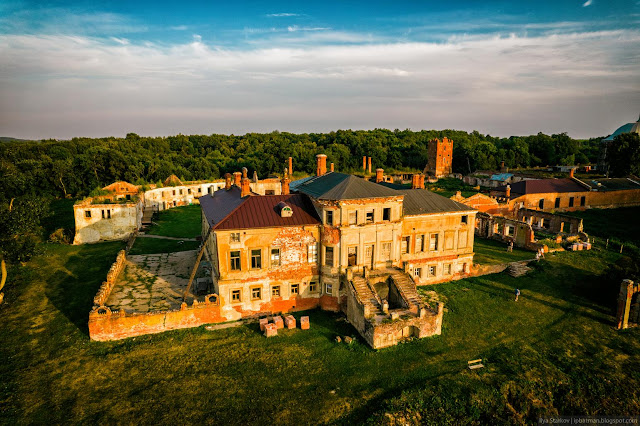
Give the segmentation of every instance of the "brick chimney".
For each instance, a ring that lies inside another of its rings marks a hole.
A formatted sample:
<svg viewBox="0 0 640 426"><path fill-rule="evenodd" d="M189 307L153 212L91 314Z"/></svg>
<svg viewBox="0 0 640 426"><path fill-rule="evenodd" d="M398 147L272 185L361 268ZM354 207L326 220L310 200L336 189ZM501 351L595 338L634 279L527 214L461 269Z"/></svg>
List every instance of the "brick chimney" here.
<svg viewBox="0 0 640 426"><path fill-rule="evenodd" d="M288 157L288 170L291 175L293 173L292 162L292 157Z"/></svg>
<svg viewBox="0 0 640 426"><path fill-rule="evenodd" d="M569 176L572 180L574 177L574 168L571 168L569 174Z"/></svg>
<svg viewBox="0 0 640 426"><path fill-rule="evenodd" d="M321 176L325 174L326 174L326 160L327 156L324 154L319 154L316 156L317 160L317 176Z"/></svg>
<svg viewBox="0 0 640 426"><path fill-rule="evenodd" d="M242 173L240 172L235 172L233 173L234 177L234 184L239 187L241 186L241 181Z"/></svg>
<svg viewBox="0 0 640 426"><path fill-rule="evenodd" d="M377 168L376 171L376 183L379 183L383 181L383 172L384 172L382 168Z"/></svg>
<svg viewBox="0 0 640 426"><path fill-rule="evenodd" d="M250 191L250 180L247 176L248 171L246 167L242 168L241 190L241 197L243 198L249 195Z"/></svg>
<svg viewBox="0 0 640 426"><path fill-rule="evenodd" d="M367 170L366 169L367 157L365 156L363 156L363 171Z"/></svg>
<svg viewBox="0 0 640 426"><path fill-rule="evenodd" d="M334 163L332 163L334 162L330 163L330 171L333 172L334 172Z"/></svg>
<svg viewBox="0 0 640 426"><path fill-rule="evenodd" d="M372 166L372 158L370 157L368 157L368 173L371 174Z"/></svg>
<svg viewBox="0 0 640 426"><path fill-rule="evenodd" d="M423 174L419 174L420 178L419 187L422 189L426 188L425 187L425 175Z"/></svg>
<svg viewBox="0 0 640 426"><path fill-rule="evenodd" d="M290 180L288 176L288 171L286 167L284 170L284 175L282 180L281 181L281 193L282 195L286 195L290 194L290 187L289 189Z"/></svg>
<svg viewBox="0 0 640 426"><path fill-rule="evenodd" d="M509 171L508 170L505 166L505 162L503 161L501 161L500 166L500 171L501 173L505 173Z"/></svg>
<svg viewBox="0 0 640 426"><path fill-rule="evenodd" d="M420 178L419 174L413 174L412 177L412 189L419 189L420 179Z"/></svg>
<svg viewBox="0 0 640 426"><path fill-rule="evenodd" d="M505 194L506 198L510 198L511 193L511 189L510 185L507 185L506 187Z"/></svg>
<svg viewBox="0 0 640 426"><path fill-rule="evenodd" d="M225 190L229 190L231 187L232 183L232 176L230 173L226 173L225 176Z"/></svg>

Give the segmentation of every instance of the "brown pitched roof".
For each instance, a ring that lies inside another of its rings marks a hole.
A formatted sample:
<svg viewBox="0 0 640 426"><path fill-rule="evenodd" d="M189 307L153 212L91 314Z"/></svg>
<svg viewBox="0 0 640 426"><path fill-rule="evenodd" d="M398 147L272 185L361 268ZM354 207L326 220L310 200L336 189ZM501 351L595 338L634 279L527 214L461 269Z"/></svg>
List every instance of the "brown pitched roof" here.
<svg viewBox="0 0 640 426"><path fill-rule="evenodd" d="M200 203L205 216L214 229L221 230L313 225L320 225L320 220L316 211L308 197L302 194L255 196L248 196L240 199L240 190L232 188L229 192L223 189L217 191L212 195L206 195L200 198ZM290 217L282 217L278 205L282 201L292 208L294 214Z"/></svg>
<svg viewBox="0 0 640 426"><path fill-rule="evenodd" d="M564 178L560 179L547 179L527 180L521 181L511 184L511 194L525 195L526 194L549 193L585 192L588 189L568 178ZM503 186L499 188L504 191L507 186Z"/></svg>

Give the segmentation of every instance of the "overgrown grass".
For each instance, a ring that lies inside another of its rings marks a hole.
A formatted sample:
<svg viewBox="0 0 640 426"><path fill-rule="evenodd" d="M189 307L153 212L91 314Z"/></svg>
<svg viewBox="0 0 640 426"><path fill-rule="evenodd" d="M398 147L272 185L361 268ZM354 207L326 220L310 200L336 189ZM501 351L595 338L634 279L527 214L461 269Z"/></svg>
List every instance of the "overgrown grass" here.
<svg viewBox="0 0 640 426"><path fill-rule="evenodd" d="M183 238L195 238L201 234L201 210L199 205L192 205L188 206L177 207L162 211L158 215L154 222L155 222L146 233L152 235L156 235Z"/></svg>
<svg viewBox="0 0 640 426"><path fill-rule="evenodd" d="M199 246L199 242L195 241L171 240L156 238L151 238L137 237L129 253L131 255L168 253L191 250L196 250Z"/></svg>
<svg viewBox="0 0 640 426"><path fill-rule="evenodd" d="M533 252L514 247L512 252L507 252L507 244L494 240L476 237L474 239L474 262L482 264L499 264L522 260L535 258L535 253Z"/></svg>
<svg viewBox="0 0 640 426"><path fill-rule="evenodd" d="M83 246L45 245L45 252L13 275L6 289L6 303L0 307L0 414L3 423L136 423L297 424L382 422L403 416L420 417L423 422L462 424L472 421L482 424L535 422L540 414L595 414L626 415L640 412L640 329L619 332L612 328L618 283L610 283L601 275L607 264L619 257L615 253L591 251L550 255L530 274L517 280L504 273L433 286L446 305L443 334L375 352L359 342L351 345L335 343L335 335L358 336L354 329L334 314L311 310L311 330L281 331L276 338L264 339L255 324L208 332L203 327L104 343L89 342L86 319L95 294L122 243L103 243ZM484 358L485 370L467 371L467 360ZM512 300L515 286L523 292L517 303Z"/></svg>
<svg viewBox="0 0 640 426"><path fill-rule="evenodd" d="M461 191L463 197L469 197L479 192L475 190L474 191L473 187L463 182L462 180L454 178L443 178L434 183L426 183L425 188L432 191L449 198L454 195L457 191Z"/></svg>
<svg viewBox="0 0 640 426"><path fill-rule="evenodd" d="M585 231L591 236L595 236L604 239L611 238L623 241L633 242L635 245L640 246L640 207L630 207L628 208L606 209L591 209L583 211L571 212L566 214L582 218Z"/></svg>

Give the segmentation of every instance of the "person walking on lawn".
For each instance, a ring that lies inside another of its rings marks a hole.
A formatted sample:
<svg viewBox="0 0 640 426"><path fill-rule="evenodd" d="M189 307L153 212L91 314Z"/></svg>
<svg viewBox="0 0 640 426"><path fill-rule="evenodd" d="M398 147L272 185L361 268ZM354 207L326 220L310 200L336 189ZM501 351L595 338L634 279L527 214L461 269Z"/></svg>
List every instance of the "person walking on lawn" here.
<svg viewBox="0 0 640 426"><path fill-rule="evenodd" d="M520 293L520 291L517 287L515 290L515 300L517 303Z"/></svg>

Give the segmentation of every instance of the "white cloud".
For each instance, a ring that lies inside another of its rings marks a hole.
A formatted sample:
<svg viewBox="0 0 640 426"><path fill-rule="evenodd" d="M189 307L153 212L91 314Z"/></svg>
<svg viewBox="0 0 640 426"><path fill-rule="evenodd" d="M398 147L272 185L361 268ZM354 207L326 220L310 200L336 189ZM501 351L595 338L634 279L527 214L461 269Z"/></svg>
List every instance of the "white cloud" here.
<svg viewBox="0 0 640 426"><path fill-rule="evenodd" d="M271 13L273 14L268 14L265 16L270 17L297 17L302 15L295 13Z"/></svg>
<svg viewBox="0 0 640 426"><path fill-rule="evenodd" d="M178 26L174 26L168 27L172 30L177 31L184 31L188 29L188 26L184 25L176 25Z"/></svg>
<svg viewBox="0 0 640 426"><path fill-rule="evenodd" d="M221 49L206 45L196 33L190 43L167 45L75 36L0 35L0 56L4 59L0 72L0 133L24 137L56 137L122 135L129 131L155 135L182 133L239 133L277 129L293 131L323 131L341 128L455 128L504 135L568 131L575 136L604 135L633 118L622 115L627 109L635 112L640 99L637 47L640 42L639 30L621 30L537 36L461 36L443 43L388 43L377 40L368 43L318 44L320 35L334 40L346 34L332 31L301 32L300 45L282 44L251 49Z"/></svg>
<svg viewBox="0 0 640 426"><path fill-rule="evenodd" d="M588 6L592 5L593 1L594 0L588 0L581 6L585 7L589 7Z"/></svg>

